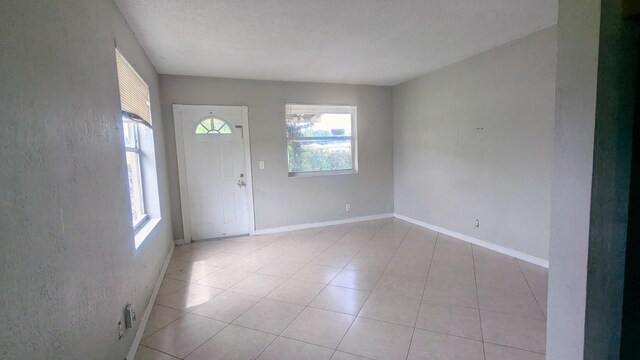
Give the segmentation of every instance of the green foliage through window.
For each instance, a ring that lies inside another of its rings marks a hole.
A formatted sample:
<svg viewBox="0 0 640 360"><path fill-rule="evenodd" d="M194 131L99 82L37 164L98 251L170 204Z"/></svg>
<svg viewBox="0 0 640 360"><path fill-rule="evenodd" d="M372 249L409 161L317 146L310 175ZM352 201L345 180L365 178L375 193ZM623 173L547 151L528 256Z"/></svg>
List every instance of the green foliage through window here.
<svg viewBox="0 0 640 360"><path fill-rule="evenodd" d="M314 141L312 142L289 140L288 145L289 172L329 171L342 170L351 170L353 167L352 162L351 141Z"/></svg>
<svg viewBox="0 0 640 360"><path fill-rule="evenodd" d="M354 164L352 137L352 122L355 108L348 106L331 106L287 105L286 117L287 133L288 171L292 173L353 170Z"/></svg>

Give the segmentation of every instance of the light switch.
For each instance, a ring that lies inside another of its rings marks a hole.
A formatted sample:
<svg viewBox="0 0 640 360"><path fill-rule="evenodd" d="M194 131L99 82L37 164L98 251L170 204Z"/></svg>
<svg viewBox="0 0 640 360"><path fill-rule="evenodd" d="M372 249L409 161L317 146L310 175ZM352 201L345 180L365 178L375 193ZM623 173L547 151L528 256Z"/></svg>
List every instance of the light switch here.
<svg viewBox="0 0 640 360"><path fill-rule="evenodd" d="M265 164L264 161L259 161L259 169L263 169L265 168Z"/></svg>

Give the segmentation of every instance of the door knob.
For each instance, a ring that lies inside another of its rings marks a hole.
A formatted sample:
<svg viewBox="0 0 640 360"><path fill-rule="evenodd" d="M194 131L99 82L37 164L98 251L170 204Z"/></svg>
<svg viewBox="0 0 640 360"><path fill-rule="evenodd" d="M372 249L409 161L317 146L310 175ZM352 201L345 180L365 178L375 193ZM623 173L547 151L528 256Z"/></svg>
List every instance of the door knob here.
<svg viewBox="0 0 640 360"><path fill-rule="evenodd" d="M237 185L240 187L246 186L245 177L244 179L244 174L240 174L240 179L238 181Z"/></svg>

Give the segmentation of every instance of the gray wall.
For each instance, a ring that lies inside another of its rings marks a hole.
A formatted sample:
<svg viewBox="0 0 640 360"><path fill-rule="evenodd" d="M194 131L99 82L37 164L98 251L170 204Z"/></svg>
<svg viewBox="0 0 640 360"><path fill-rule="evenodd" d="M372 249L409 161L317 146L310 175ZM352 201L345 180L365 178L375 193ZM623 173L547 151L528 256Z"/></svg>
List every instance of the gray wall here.
<svg viewBox="0 0 640 360"><path fill-rule="evenodd" d="M261 81L161 75L162 108L165 119L166 144L172 205L174 239L183 239L175 137L172 104L219 105L248 105L249 116L256 225L257 229L263 229L393 212L392 132L391 87ZM287 102L317 104L345 104L357 106L358 166L359 174L347 175L288 178L284 115ZM257 165L260 160L265 161L265 170L260 170ZM345 211L346 202L351 203L351 214Z"/></svg>
<svg viewBox="0 0 640 360"><path fill-rule="evenodd" d="M556 30L554 26L393 87L395 212L402 215L543 259L548 259L551 169L555 94ZM474 219L480 219L480 228L474 228Z"/></svg>
<svg viewBox="0 0 640 360"><path fill-rule="evenodd" d="M0 162L0 293L0 359L123 359L127 354L137 329L129 330L123 340L118 340L117 323L122 320L125 303L132 302L141 317L172 243L169 205L157 75L113 2L94 0L48 2L18 0L0 2ZM133 240L114 50L115 42L150 86L159 179L160 201L163 218L151 236L136 251Z"/></svg>
<svg viewBox="0 0 640 360"><path fill-rule="evenodd" d="M547 360L583 360L587 266L589 233L596 97L600 0L559 0L556 116L554 141L551 216L551 234L547 331Z"/></svg>

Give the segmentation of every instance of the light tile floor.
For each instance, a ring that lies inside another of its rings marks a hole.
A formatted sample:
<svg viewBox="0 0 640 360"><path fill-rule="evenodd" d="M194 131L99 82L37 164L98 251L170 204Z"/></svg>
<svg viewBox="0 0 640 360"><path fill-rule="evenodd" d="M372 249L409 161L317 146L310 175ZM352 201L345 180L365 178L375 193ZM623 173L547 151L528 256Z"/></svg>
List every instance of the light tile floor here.
<svg viewBox="0 0 640 360"><path fill-rule="evenodd" d="M209 241L176 247L147 325L136 359L280 359L402 359L519 360L544 359L546 322L547 273L545 269L394 219L387 219L278 234Z"/></svg>

